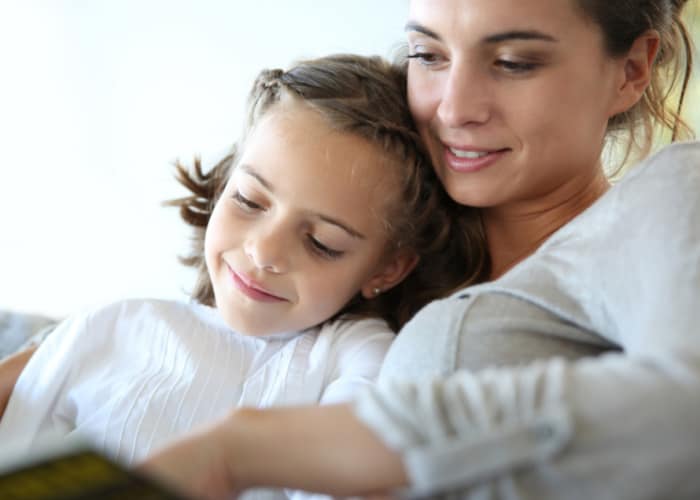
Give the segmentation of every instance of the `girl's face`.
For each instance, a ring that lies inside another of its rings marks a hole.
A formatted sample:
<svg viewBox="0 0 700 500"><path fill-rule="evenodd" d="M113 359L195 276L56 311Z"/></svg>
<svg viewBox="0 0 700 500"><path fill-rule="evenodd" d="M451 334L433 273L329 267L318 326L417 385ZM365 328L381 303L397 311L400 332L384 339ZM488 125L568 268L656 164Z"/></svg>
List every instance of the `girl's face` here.
<svg viewBox="0 0 700 500"><path fill-rule="evenodd" d="M375 287L386 288L403 277L396 273L399 258L387 255L389 239L383 222L389 205L398 202L397 167L378 147L359 137L331 129L320 115L302 103L283 100L263 116L248 137L240 160L212 214L206 233L205 256L218 308L229 325L240 333L258 335L297 331L316 325L335 314L359 291L369 297Z"/></svg>
<svg viewBox="0 0 700 500"><path fill-rule="evenodd" d="M608 118L622 110L618 89L624 79L624 64L606 54L600 29L582 15L573 0L412 0L407 27L409 50L408 92L411 110L433 159L437 173L451 196L460 203L483 207L527 206L536 213L538 205L558 193L566 197L601 175L600 156Z"/></svg>

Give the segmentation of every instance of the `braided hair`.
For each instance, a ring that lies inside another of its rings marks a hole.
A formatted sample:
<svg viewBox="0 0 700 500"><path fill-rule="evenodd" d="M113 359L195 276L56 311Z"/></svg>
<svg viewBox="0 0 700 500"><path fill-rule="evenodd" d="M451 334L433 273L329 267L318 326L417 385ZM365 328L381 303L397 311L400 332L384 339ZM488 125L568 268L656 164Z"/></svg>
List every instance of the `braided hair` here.
<svg viewBox="0 0 700 500"><path fill-rule="evenodd" d="M483 280L488 274L488 257L485 237L477 209L459 205L449 198L433 171L411 117L406 98L406 73L402 65L392 64L381 58L342 54L298 62L288 70L274 69L262 71L256 79L249 94L246 121L242 137L227 155L209 171L204 172L200 160L196 158L192 169L176 163L176 177L190 191L191 195L167 203L179 207L183 220L195 229L192 252L181 259L183 263L197 269L197 278L192 294L193 300L214 306L214 296L204 260L204 233L212 211L239 157L237 148L245 148L246 136L266 113L286 96L299 100L318 112L336 130L357 135L375 144L398 161L386 163L386 168L401 168L395 178L399 179L400 201L384 219L391 241L395 247L414 251L420 258L418 265L404 281L377 297L368 300L359 292L338 314L362 317L382 317L395 331L427 303L470 283Z"/></svg>

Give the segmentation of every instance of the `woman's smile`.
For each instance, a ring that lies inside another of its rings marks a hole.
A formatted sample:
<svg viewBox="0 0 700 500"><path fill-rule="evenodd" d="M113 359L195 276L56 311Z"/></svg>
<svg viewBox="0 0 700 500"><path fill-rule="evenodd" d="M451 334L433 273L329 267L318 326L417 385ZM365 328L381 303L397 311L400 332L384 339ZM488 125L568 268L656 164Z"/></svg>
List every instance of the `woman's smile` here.
<svg viewBox="0 0 700 500"><path fill-rule="evenodd" d="M479 171L489 167L495 163L507 153L510 149L494 149L492 150L480 148L473 146L453 146L445 144L444 149L444 157L446 165L452 170L462 173L470 173Z"/></svg>

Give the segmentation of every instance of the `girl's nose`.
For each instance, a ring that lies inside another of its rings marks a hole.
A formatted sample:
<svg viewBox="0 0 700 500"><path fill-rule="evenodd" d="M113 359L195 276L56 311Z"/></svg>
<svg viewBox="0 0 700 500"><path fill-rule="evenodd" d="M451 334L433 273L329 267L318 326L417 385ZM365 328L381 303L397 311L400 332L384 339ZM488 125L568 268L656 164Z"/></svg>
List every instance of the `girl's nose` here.
<svg viewBox="0 0 700 500"><path fill-rule="evenodd" d="M270 272L278 274L286 272L288 268L289 245L283 236L283 231L279 228L267 228L267 230L257 231L246 239L244 250L246 254L257 268Z"/></svg>

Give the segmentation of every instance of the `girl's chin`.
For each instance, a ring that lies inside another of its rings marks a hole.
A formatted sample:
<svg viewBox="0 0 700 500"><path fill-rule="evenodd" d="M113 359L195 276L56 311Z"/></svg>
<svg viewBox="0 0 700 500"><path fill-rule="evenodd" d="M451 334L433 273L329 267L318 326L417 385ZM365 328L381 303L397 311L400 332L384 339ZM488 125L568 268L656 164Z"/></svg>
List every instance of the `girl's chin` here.
<svg viewBox="0 0 700 500"><path fill-rule="evenodd" d="M248 315L242 314L238 311L234 311L224 308L225 309L219 308L219 311L223 319L227 326L239 334L246 336L256 337L269 335L274 333L274 329L269 325L261 324L259 319L249 318Z"/></svg>

